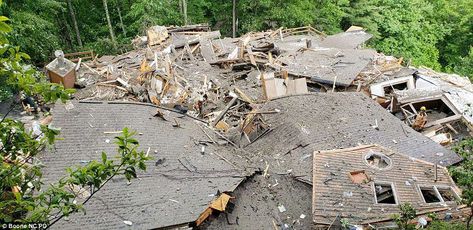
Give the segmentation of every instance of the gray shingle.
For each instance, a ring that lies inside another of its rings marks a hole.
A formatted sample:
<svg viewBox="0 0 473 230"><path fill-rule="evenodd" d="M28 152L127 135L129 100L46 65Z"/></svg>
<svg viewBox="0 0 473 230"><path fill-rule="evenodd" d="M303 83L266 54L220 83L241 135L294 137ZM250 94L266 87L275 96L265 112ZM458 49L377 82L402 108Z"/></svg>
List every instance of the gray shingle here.
<svg viewBox="0 0 473 230"><path fill-rule="evenodd" d="M134 180L128 185L125 177L117 177L112 180L85 205L86 215L80 213L71 216L69 221L60 221L53 227L64 229L113 229L126 227L123 220L133 221L133 228L142 229L156 228L188 223L196 220L201 212L206 208L213 198L217 191L232 191L243 179L242 173L213 154L214 152L223 153L225 149L207 146L204 155L201 154L201 146L195 143L200 140L207 140L194 121L187 118L177 118L183 128L176 128L172 127L173 122L168 122L152 116L157 109L151 107L138 105L102 104L85 104L74 102L74 109L68 111L62 106L55 106L53 125L62 128L61 137L65 139L56 142L54 151L44 154L41 158L45 165L44 172L45 180L49 182L56 181L65 174L65 168L77 165L82 165L91 160L99 160L101 152L105 151L110 155L116 154L116 146L113 141L115 134L104 134L105 131L116 131L126 127L143 134L136 136L140 143L140 149L144 151L150 150L150 155L155 159L147 163L147 171L138 173L139 178ZM194 168L196 172L190 172L180 163L179 159ZM155 165L157 159L165 159L163 164ZM177 117L181 115L172 113L168 115ZM105 142L110 139L110 143Z"/></svg>
<svg viewBox="0 0 473 230"><path fill-rule="evenodd" d="M268 121L273 127L273 131L248 147L248 152L254 152L264 156L267 161L275 162L271 165L281 172L292 169L294 174L304 181L311 182L312 173L311 160L312 151L352 147L362 144L378 144L420 159L431 162L439 161L441 165L446 166L459 162L461 158L450 150L446 149L428 138L412 129L362 93L340 93L323 93L286 97L274 100L265 104L262 110L267 111L279 109L281 113L265 115ZM378 123L378 129L372 128ZM437 153L444 153L438 157Z"/></svg>

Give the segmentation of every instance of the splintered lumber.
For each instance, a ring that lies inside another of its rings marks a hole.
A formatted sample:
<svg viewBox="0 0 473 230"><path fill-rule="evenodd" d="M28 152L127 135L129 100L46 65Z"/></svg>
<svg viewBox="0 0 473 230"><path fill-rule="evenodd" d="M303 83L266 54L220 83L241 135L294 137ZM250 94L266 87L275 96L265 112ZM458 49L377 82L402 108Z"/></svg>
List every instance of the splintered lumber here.
<svg viewBox="0 0 473 230"><path fill-rule="evenodd" d="M64 54L64 57L67 58L73 62L77 62L80 60L90 60L94 59L94 52L92 51L82 51L84 52L79 52Z"/></svg>
<svg viewBox="0 0 473 230"><path fill-rule="evenodd" d="M129 88L130 86L127 82L119 77L116 79L116 81L126 88Z"/></svg>
<svg viewBox="0 0 473 230"><path fill-rule="evenodd" d="M237 100L238 99L237 97L233 97L232 99L227 105L224 110L220 112L216 119L213 121L212 126L213 127L217 126L216 125L224 116Z"/></svg>
<svg viewBox="0 0 473 230"><path fill-rule="evenodd" d="M167 28L170 33L181 32L187 32L187 33L192 31L193 32L206 32L210 31L210 28L208 24L196 24L194 25L188 25L177 27L167 27Z"/></svg>
<svg viewBox="0 0 473 230"><path fill-rule="evenodd" d="M255 104L254 100L253 100L237 87L235 87L235 94L236 92L238 96L241 97L242 100L246 102L251 104Z"/></svg>
<svg viewBox="0 0 473 230"><path fill-rule="evenodd" d="M129 92L128 90L122 87L115 85L106 84L102 83L98 83L95 85L100 86L102 86L115 88L121 90L125 92Z"/></svg>

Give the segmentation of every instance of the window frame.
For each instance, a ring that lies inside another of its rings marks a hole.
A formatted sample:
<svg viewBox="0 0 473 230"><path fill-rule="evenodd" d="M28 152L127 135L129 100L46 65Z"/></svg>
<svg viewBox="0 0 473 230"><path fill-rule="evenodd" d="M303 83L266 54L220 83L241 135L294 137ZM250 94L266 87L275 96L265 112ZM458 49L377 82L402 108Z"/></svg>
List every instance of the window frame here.
<svg viewBox="0 0 473 230"><path fill-rule="evenodd" d="M453 188L452 186L444 185L417 185L417 189L420 196L424 204L434 204L449 203L453 203L457 201L460 197L457 193ZM423 187L424 188L433 188L437 197L439 200L439 202L429 202L431 203L426 202L425 198L422 192ZM448 189L451 191L455 198L455 200L451 201L445 201L444 197L440 194L439 189L438 191L439 187L441 189Z"/></svg>
<svg viewBox="0 0 473 230"><path fill-rule="evenodd" d="M373 191L374 204L379 205L397 206L399 203L397 191L395 187L394 182L378 181L374 181L371 183L372 193ZM395 203L394 204L386 203L378 203L377 195L376 190L376 185L387 186L391 186L391 189L393 193Z"/></svg>

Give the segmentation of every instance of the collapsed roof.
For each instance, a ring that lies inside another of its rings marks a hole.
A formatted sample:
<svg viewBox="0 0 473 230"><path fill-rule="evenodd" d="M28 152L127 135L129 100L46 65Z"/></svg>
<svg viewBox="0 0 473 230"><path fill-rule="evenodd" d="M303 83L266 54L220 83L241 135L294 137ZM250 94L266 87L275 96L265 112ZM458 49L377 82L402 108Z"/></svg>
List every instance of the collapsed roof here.
<svg viewBox="0 0 473 230"><path fill-rule="evenodd" d="M338 91L357 84L357 91L362 91L361 86L406 77L411 81L412 69L401 69L400 61L360 47L372 36L356 28L337 35L327 36L307 27L246 34L239 38L220 38L220 33L201 25L188 27L197 31L188 31L188 28L154 27L146 39L156 46L137 49L117 56L105 56L82 65L78 79L85 87L74 96L79 99L86 99L70 110L58 105L55 112L55 126L62 127L65 141L58 141L55 153L44 155L45 175L48 181L56 181L67 166L81 164L99 158L102 150L113 154L115 147L110 143L114 132L126 126L142 134L137 137L143 150L155 155L155 161L148 163L148 171L139 175L139 179L127 185L123 178L114 180L86 205L87 215L76 214L60 225L75 228L83 227L118 228L123 226L123 221L131 221L137 228L154 228L184 226L197 220L220 190L231 192L236 198L234 211L225 217L220 216L206 227L213 229L228 228L227 216L239 228L307 227L312 225L311 210L313 175L317 169L312 165L314 151L348 148L364 145L378 144L420 160L447 166L462 161L459 156L412 129L361 92L318 93L295 95L318 90L307 85L319 84L327 91ZM153 117L157 107L176 112L166 112L169 122ZM119 100L154 103L138 105L130 102L94 102L93 100ZM175 118L181 127L172 127ZM397 70L388 76L385 71ZM245 182L246 175L253 175Z"/></svg>
<svg viewBox="0 0 473 230"><path fill-rule="evenodd" d="M124 226L123 221L131 221L135 227L146 229L185 225L195 221L213 199L217 192L232 191L245 179L243 172L218 157L227 150L217 145L207 145L205 136L196 122L185 116L170 112L165 115L171 121L165 121L154 116L156 108L144 105L96 103L81 103L73 102L74 108L68 110L65 106L58 105L54 110L54 126L62 128L61 137L65 139L57 141L54 150L43 155L41 159L46 166L43 171L46 182L53 182L64 176L66 168L85 164L93 160L100 160L102 151L108 153L110 157L117 154L114 136L126 126L137 132L136 138L140 143L140 150L149 153L154 159L147 162L147 172L138 172L138 178L129 184L123 176L113 179L85 205L86 215L79 213L70 216L69 220L62 220L56 227L63 229L77 229L81 228L98 229L120 228ZM173 127L173 117L179 121L180 127Z"/></svg>
<svg viewBox="0 0 473 230"><path fill-rule="evenodd" d="M266 103L261 110L266 111L277 109L282 112L265 115L267 122L271 124L271 132L245 148L249 152L254 153L271 163L272 168L279 173L285 173L288 169L301 180L311 183L312 178L311 156L314 151L352 147L362 144L379 144L404 153L410 156L430 162L438 162L442 165L447 166L461 161L460 157L450 150L444 148L406 125L383 108L361 93L320 93L279 98Z"/></svg>

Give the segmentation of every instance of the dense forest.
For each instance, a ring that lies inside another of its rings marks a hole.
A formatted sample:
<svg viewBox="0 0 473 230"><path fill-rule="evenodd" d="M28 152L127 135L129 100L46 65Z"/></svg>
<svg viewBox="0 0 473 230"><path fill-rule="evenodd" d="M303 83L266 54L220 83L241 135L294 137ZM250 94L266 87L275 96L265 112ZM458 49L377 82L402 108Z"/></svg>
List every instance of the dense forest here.
<svg viewBox="0 0 473 230"><path fill-rule="evenodd" d="M353 25L363 26L375 36L368 45L388 55L402 56L406 62L417 66L421 65L448 72L454 72L473 77L473 0L278 0L89 0L7 0L0 10L0 14L9 17L14 31L7 36L11 43L20 46L23 51L30 54L35 65L49 61L54 50L61 49L70 52L85 50L93 50L101 55L124 52L131 49L130 41L138 35L144 34L145 29L152 25L177 25L209 22L214 29L220 29L223 35L232 36L232 10L235 3L237 18L237 35L252 31L259 31L273 28L311 25L328 34L337 33Z"/></svg>

